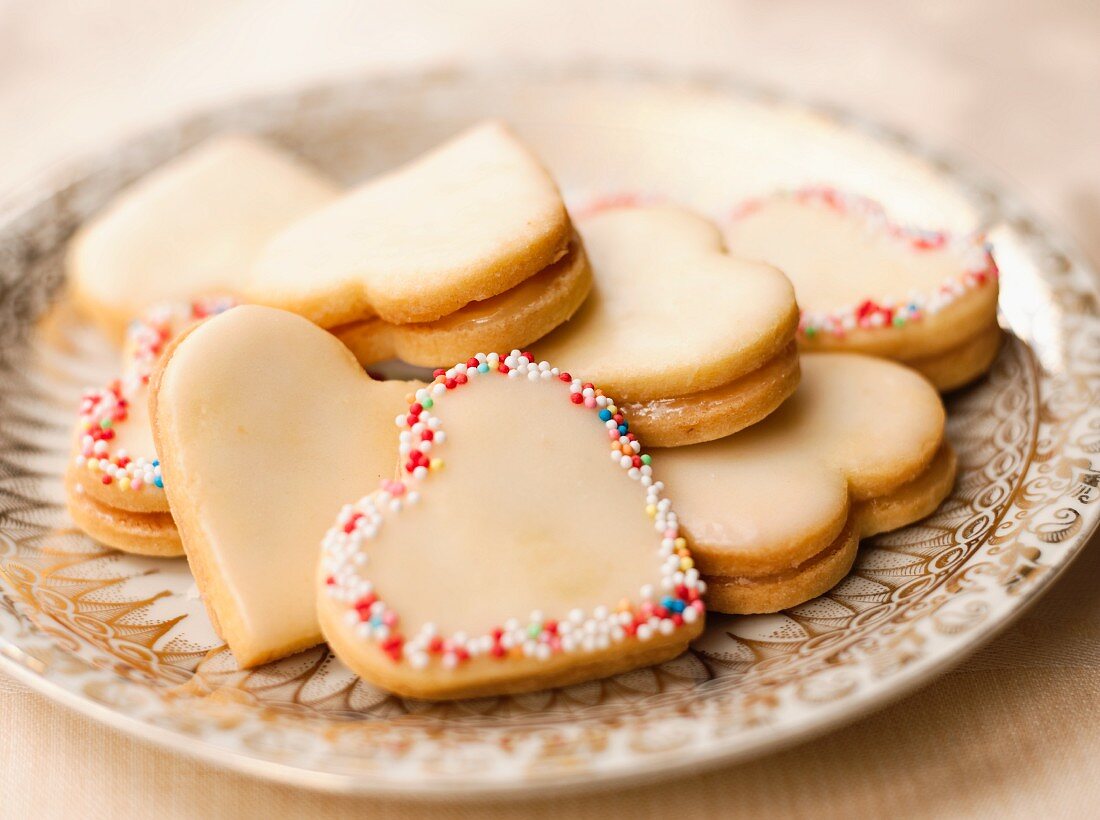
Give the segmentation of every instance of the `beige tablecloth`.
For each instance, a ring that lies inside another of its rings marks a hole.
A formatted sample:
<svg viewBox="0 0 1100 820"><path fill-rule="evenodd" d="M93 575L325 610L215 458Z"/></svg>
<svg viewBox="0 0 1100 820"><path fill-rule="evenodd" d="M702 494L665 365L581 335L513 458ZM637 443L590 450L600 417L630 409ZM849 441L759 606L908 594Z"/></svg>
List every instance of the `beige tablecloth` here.
<svg viewBox="0 0 1100 820"><path fill-rule="evenodd" d="M1100 8L1090 0L1002 4L994 1L921 3L707 2L664 4L635 0L525 4L508 0L416 3L268 3L257 0L198 0L186 4L125 0L80 4L42 0L0 0L0 195L31 180L37 170L95 143L209 101L354 70L447 64L470 58L629 61L718 69L855 109L955 150L1012 184L1100 262ZM658 786L536 802L431 806L326 797L231 774L138 742L70 713L0 675L0 818L65 817L429 816L666 817L676 814L779 816L1100 816L1100 609L1094 579L1100 576L1100 542L1093 545L1048 596L991 645L917 694L840 731L756 762Z"/></svg>

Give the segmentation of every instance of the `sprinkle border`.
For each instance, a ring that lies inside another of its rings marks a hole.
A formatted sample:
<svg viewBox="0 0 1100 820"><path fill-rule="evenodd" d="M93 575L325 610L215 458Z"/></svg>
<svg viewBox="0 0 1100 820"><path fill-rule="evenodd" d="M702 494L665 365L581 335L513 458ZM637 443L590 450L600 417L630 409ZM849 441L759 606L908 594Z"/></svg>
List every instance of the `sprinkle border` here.
<svg viewBox="0 0 1100 820"><path fill-rule="evenodd" d="M963 270L944 281L933 294L911 292L903 299L888 297L877 300L869 297L856 304L837 311L801 311L798 333L809 340L820 334L843 338L851 331L900 327L938 313L967 293L999 278L999 272L989 244L980 232L957 236L941 231L924 230L904 226L892 221L880 203L865 196L843 192L831 186L820 185L778 192L762 197L745 200L733 208L728 219L735 222L757 211L770 202L782 199L793 199L800 203L826 207L843 215L856 217L864 222L868 230L877 231L902 242L916 253L946 249L958 254L963 261Z"/></svg>
<svg viewBox="0 0 1100 820"><path fill-rule="evenodd" d="M238 303L232 297L218 296L159 305L151 309L142 317L131 322L127 331L122 375L103 388L88 389L83 395L78 411L79 451L73 460L76 467L85 471L105 485L113 484L124 491L162 492L163 484L159 459L145 456L132 457L124 448L114 449L115 429L129 420L129 406L145 388L168 343L191 323L225 311Z"/></svg>
<svg viewBox="0 0 1100 820"><path fill-rule="evenodd" d="M377 644L396 663L404 661L421 670L434 663L451 670L480 655L499 660L522 657L546 660L564 652L594 652L626 640L646 641L658 634L666 635L703 617L706 585L695 566L669 500L662 497L663 483L653 479L651 461L613 401L598 388L534 358L531 353L514 350L509 355L481 354L451 368L435 370L433 382L410 396L409 410L394 420L400 430L401 480L384 479L378 490L343 508L322 542L322 563L327 596L346 604L345 623L362 639ZM379 534L388 513L399 513L405 506L420 503L422 485L445 466L442 460L431 453L447 441L442 422L433 412L437 401L449 392L493 373L512 379L554 380L566 387L569 402L594 414L607 430L612 460L631 478L645 487L645 509L660 537L658 549L660 579L656 585L644 585L636 603L625 598L614 607L598 606L589 613L575 608L556 621L535 610L524 620L512 617L484 635L442 635L434 624L425 624L412 638L401 635L399 614L379 598L371 581L361 576L361 569L370 562L365 546Z"/></svg>
<svg viewBox="0 0 1100 820"><path fill-rule="evenodd" d="M980 231L958 237L942 232L907 227L891 221L881 203L864 196L845 192L827 185L815 185L743 200L727 214L727 225L745 217L776 198L791 197L803 202L823 205L864 220L870 230L881 230L905 243L916 252L949 248L959 253L965 263L962 272L949 278L932 294L911 292L903 299L867 297L858 303L837 311L801 311L797 335L808 340L822 334L842 339L855 329L870 330L900 327L938 313L965 294L999 278L999 272L989 244ZM580 220L605 210L627 207L642 207L667 201L659 195L636 192L614 192L591 196L572 209L576 219Z"/></svg>

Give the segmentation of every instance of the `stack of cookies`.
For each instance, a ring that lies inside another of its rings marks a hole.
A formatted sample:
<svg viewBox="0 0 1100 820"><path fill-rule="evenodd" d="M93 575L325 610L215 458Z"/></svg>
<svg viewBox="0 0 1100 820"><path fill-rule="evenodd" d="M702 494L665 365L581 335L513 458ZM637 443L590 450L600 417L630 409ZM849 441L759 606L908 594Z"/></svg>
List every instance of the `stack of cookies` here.
<svg viewBox="0 0 1100 820"><path fill-rule="evenodd" d="M861 538L912 523L934 511L952 489L956 468L939 393L981 377L998 351L996 268L982 240L896 226L873 202L828 188L765 192L717 222L643 191L603 198L574 223L549 172L505 124L476 125L420 158L349 191L257 138L225 136L194 149L132 187L74 237L67 260L72 298L109 335L126 338L119 380L89 391L81 404L66 486L72 518L87 534L118 550L154 556L185 555L215 627L243 668L269 662L325 641L359 675L397 694L436 700L517 692L589 680L672 658L703 630L705 612L770 613L821 595L848 574ZM396 359L411 380L385 379Z"/></svg>

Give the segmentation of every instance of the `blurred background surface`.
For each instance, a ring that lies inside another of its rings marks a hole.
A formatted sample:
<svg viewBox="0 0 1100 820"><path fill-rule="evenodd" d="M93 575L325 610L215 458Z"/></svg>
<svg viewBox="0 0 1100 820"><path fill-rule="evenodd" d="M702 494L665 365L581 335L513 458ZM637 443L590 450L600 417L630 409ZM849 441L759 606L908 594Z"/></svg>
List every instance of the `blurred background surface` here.
<svg viewBox="0 0 1100 820"><path fill-rule="evenodd" d="M854 110L940 145L1009 180L1050 218L1058 219L1095 258L1100 258L1100 39L1100 6L1093 0L1058 0L1002 3L991 0L904 2L783 0L694 0L673 4L643 0L525 2L486 0L403 2L216 0L153 3L148 0L0 0L0 191L27 180L35 169L179 112L244 94L302 84L349 73L454 66L472 61L579 62L655 65L730 72L751 82Z"/></svg>
<svg viewBox="0 0 1100 820"><path fill-rule="evenodd" d="M947 149L1010 186L1100 264L1100 7L1095 0L929 2L705 0L677 3L625 0L537 3L479 0L398 3L108 0L0 0L0 202L32 186L36 175L88 149L210 103L354 73L436 68L507 61L660 66L731 73L747 81L860 113ZM781 816L1097 816L1100 804L1095 762L1100 746L1100 608L1094 580L1100 572L1100 554L1095 543L1055 589L1002 637L937 682L885 711L809 744L743 766L649 788L520 804L423 807L322 797L257 781L151 748L72 714L0 676L0 817L109 816L213 817L278 816L466 817L529 815L549 817L694 814Z"/></svg>

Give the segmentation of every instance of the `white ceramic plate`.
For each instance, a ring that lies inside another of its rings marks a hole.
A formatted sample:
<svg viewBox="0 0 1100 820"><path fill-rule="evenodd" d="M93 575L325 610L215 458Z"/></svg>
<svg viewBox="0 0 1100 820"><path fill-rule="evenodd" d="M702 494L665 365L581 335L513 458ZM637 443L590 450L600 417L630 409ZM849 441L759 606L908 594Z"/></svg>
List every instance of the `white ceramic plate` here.
<svg viewBox="0 0 1100 820"><path fill-rule="evenodd" d="M248 102L182 122L128 143L42 184L34 198L0 208L0 658L3 670L97 719L176 749L275 779L334 790L452 796L647 779L754 755L865 713L955 663L1032 601L1081 549L1100 514L1100 327L1095 280L1067 247L1007 198L901 138L847 118L800 108L720 82L500 70L362 81ZM385 169L486 115L506 118L536 147L575 202L600 191L643 190L681 201L719 217L740 198L775 187L822 181L877 197L904 221L958 230L989 226L1002 272L1002 322L1013 333L988 380L949 398L949 434L962 462L957 489L939 511L921 524L868 541L852 574L828 595L778 615L715 618L690 652L670 663L598 682L522 696L433 705L393 698L357 680L322 648L249 672L238 672L210 627L183 560L143 559L105 551L70 527L60 484L80 389L112 377L117 355L63 306L60 254L72 230L124 185L210 133L240 127L269 135L348 182Z"/></svg>

